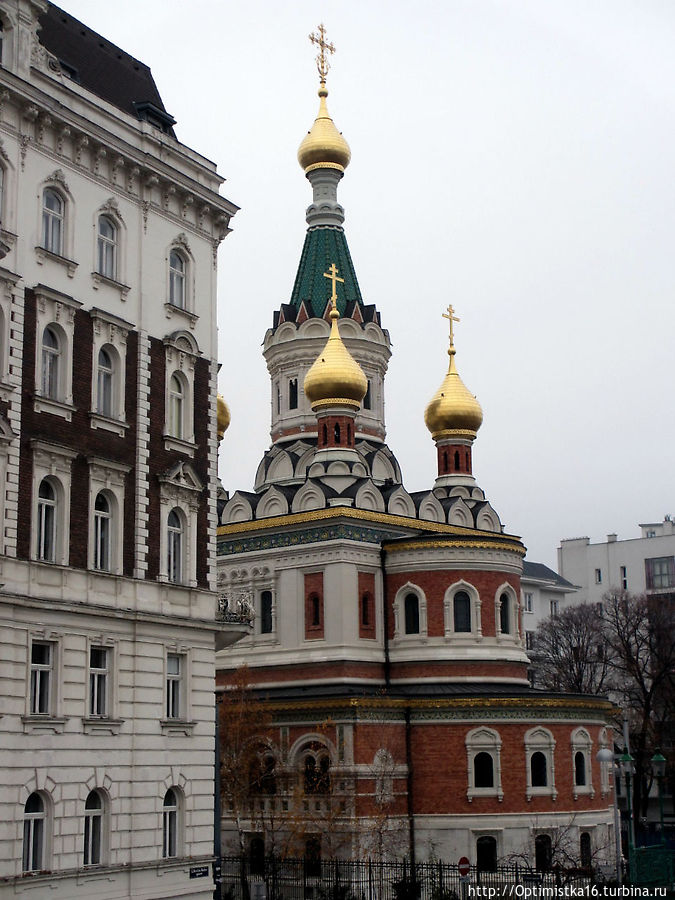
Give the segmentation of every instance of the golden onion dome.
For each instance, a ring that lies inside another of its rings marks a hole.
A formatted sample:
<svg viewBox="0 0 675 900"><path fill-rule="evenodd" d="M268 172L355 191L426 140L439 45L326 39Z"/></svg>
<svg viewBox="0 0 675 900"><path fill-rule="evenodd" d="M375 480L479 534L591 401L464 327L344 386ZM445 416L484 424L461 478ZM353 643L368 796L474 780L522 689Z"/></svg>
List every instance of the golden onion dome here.
<svg viewBox="0 0 675 900"><path fill-rule="evenodd" d="M330 313L331 320L331 333L325 346L307 373L304 382L304 391L310 402L314 411L333 405L349 406L358 411L367 390L367 379L359 365L344 344L338 330L339 313L334 302L334 306Z"/></svg>
<svg viewBox="0 0 675 900"><path fill-rule="evenodd" d="M225 432L228 428L231 421L231 417L229 408L223 397L219 394L217 394L217 435L219 442L223 437Z"/></svg>
<svg viewBox="0 0 675 900"><path fill-rule="evenodd" d="M456 369L454 345L448 351L450 358L448 371L438 390L428 405L425 412L425 423L435 440L451 436L474 438L482 423L483 415L480 403L464 384Z"/></svg>
<svg viewBox="0 0 675 900"><path fill-rule="evenodd" d="M304 138L298 150L298 161L306 173L316 168L336 168L343 172L350 161L351 153L348 143L336 127L327 110L326 99L328 92L323 81L318 92L320 100L319 112L311 129Z"/></svg>

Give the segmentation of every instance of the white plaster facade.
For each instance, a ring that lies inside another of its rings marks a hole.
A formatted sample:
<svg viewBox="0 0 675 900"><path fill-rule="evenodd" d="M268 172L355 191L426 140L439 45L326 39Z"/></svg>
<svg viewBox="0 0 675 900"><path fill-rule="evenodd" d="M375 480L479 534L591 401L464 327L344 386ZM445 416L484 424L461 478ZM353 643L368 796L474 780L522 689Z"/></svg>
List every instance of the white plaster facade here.
<svg viewBox="0 0 675 900"><path fill-rule="evenodd" d="M100 43L101 53L152 80L146 67L43 0L1 0L2 64L0 71L0 221L0 616L0 896L72 898L211 898L214 843L214 653L246 632L246 626L218 621L215 588L216 492L216 255L236 207L218 195L221 180L213 163L177 141L162 107L137 112L103 98L69 63L47 48L61 24ZM193 448L164 446L164 420L153 413L163 403L168 344L179 369L185 360L197 389L187 395L195 428L187 433ZM181 566L167 573L161 497L184 497L188 528L175 543ZM58 378L45 382L44 334L51 327L58 338ZM169 263L175 249L185 265L180 304L171 293ZM53 191L62 204L52 237L45 237L45 191ZM101 404L97 365L103 349L110 364L110 404ZM100 262L100 217L112 223L114 239L107 262ZM97 527L104 529L107 557L96 553ZM102 495L110 503L97 525L96 499ZM58 488L53 500L39 492L50 478ZM190 867L206 865L206 876L190 879Z"/></svg>
<svg viewBox="0 0 675 900"><path fill-rule="evenodd" d="M589 536L562 540L558 549L558 566L561 576L579 586L579 592L575 596L575 602L600 602L609 589L624 589L633 594L648 594L658 596L675 595L675 521L667 515L662 522L640 524L640 537L622 540L618 539L616 534L609 534L604 542L591 543Z"/></svg>

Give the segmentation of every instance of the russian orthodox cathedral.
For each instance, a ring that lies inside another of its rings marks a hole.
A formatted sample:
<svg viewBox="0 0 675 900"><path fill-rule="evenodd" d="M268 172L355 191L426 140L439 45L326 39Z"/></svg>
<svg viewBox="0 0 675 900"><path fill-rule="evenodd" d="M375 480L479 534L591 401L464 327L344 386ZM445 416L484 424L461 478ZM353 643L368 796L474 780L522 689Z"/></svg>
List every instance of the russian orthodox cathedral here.
<svg viewBox="0 0 675 900"><path fill-rule="evenodd" d="M246 663L251 684L271 719L260 750L264 778L257 781L244 830L252 853L276 849L290 829L303 837L302 851L316 855L436 857L453 863L462 855L486 869L516 856L545 866L562 834L581 861L613 854L613 807L609 771L595 759L598 750L611 745L608 702L597 698L547 693L530 687L521 614L520 579L525 548L520 538L507 532L474 475L472 452L483 417L481 406L459 376L454 329L457 318L449 306L449 365L423 415L437 449L437 472L427 491L407 492L395 455L386 442L384 385L392 346L377 307L362 297L346 238L338 188L350 160L350 148L328 113L324 32L319 30L319 112L297 155L312 190L305 240L289 301L276 311L263 343L272 394L271 447L263 454L252 491L237 490L221 500L218 537L218 588L225 604L252 608L254 632L218 658L218 689L227 690L238 667ZM226 805L223 820L225 850L240 846Z"/></svg>

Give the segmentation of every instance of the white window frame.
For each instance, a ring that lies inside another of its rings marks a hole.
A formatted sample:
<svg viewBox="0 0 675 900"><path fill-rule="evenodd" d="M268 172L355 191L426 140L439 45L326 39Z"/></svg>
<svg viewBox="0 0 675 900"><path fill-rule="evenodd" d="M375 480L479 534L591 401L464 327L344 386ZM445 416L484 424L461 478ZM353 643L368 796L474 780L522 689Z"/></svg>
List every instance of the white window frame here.
<svg viewBox="0 0 675 900"><path fill-rule="evenodd" d="M52 716L55 708L56 682L55 664L56 660L56 645L50 640L31 639L29 653L29 707L28 714L32 716ZM33 658L35 647L46 648L48 655L46 664L35 662ZM44 689L46 683L46 701L45 708L41 709L40 697Z"/></svg>
<svg viewBox="0 0 675 900"><path fill-rule="evenodd" d="M25 732L61 733L66 720L62 714L62 649L61 636L56 632L37 630L28 634L26 650L26 683L25 714L22 718ZM37 671L45 672L48 679L48 707L46 712L35 712L33 700L33 673ZM50 660L47 668L35 666L32 662L33 646L35 644L50 644Z"/></svg>
<svg viewBox="0 0 675 900"><path fill-rule="evenodd" d="M572 732L570 741L571 745L572 782L573 794L575 801L579 796L587 795L594 799L595 794L592 779L593 742L590 733L584 727L579 727ZM576 785L576 752L582 753L584 758L586 781L586 785Z"/></svg>
<svg viewBox="0 0 675 900"><path fill-rule="evenodd" d="M471 584L462 579L448 587L444 596L444 627L446 639L451 639L456 642L482 640L481 599L478 590ZM454 625L454 598L456 593L464 592L468 594L470 601L470 618L471 630L467 632L455 632Z"/></svg>
<svg viewBox="0 0 675 900"><path fill-rule="evenodd" d="M41 191L42 209L40 236L40 245L42 249L57 256L65 257L64 247L65 241L67 206L67 200L62 191L50 184ZM56 199L61 206L58 210L49 208L47 204L48 195Z"/></svg>
<svg viewBox="0 0 675 900"><path fill-rule="evenodd" d="M173 652L167 652L166 657L165 704L165 720L181 720L187 717L184 715L185 691L185 655Z"/></svg>
<svg viewBox="0 0 675 900"><path fill-rule="evenodd" d="M103 429L123 436L128 428L125 417L126 369L127 339L131 325L124 320L94 307L90 312L93 325L91 409L90 416L91 427ZM112 378L112 402L111 415L107 416L99 412L98 381L99 369L98 363L99 353L103 348L111 358L113 367Z"/></svg>
<svg viewBox="0 0 675 900"><path fill-rule="evenodd" d="M71 421L74 409L72 391L73 349L75 314L82 304L67 295L39 285L35 289L37 308L36 337L35 395L34 408L36 412L46 411ZM59 339L60 350L57 397L47 396L43 393L43 337L47 327L52 328Z"/></svg>
<svg viewBox="0 0 675 900"><path fill-rule="evenodd" d="M181 644L174 643L165 645L163 666L164 678L162 716L159 721L163 734L179 734L190 735L194 728L195 723L192 718L192 662L190 648ZM176 673L170 671L170 661L178 659L180 670Z"/></svg>
<svg viewBox="0 0 675 900"><path fill-rule="evenodd" d="M42 562L52 563L56 562L59 509L62 502L60 495L60 487L54 479L46 476L38 486L36 535L35 558ZM46 492L51 492L51 496L45 496Z"/></svg>
<svg viewBox="0 0 675 900"><path fill-rule="evenodd" d="M177 786L173 785L167 789L161 802L162 808L161 818L162 822L162 859L174 859L182 856L182 810L184 799L182 791ZM176 802L167 806L166 799L171 790Z"/></svg>
<svg viewBox="0 0 675 900"><path fill-rule="evenodd" d="M187 307L187 271L188 267L186 258L180 250L174 248L169 251L169 285L168 302L173 306L184 311Z"/></svg>
<svg viewBox="0 0 675 900"><path fill-rule="evenodd" d="M96 271L101 277L113 281L118 281L117 275L119 232L118 226L114 219L108 214L102 213L97 217L97 240ZM110 230L111 234L105 234L101 227L104 226Z"/></svg>
<svg viewBox="0 0 675 900"><path fill-rule="evenodd" d="M67 566L69 561L70 527L71 463L78 453L72 449L34 439L31 443L33 450L33 457L31 558L49 564ZM50 561L38 559L38 526L39 486L45 477L49 480L56 492L54 559Z"/></svg>
<svg viewBox="0 0 675 900"><path fill-rule="evenodd" d="M83 855L83 866L87 868L104 865L106 861L107 839L107 818L108 802L107 797L101 789L93 788L88 794L84 804ZM91 795L96 795L100 803L100 807L87 809L86 805ZM98 830L98 859L92 859L96 836Z"/></svg>
<svg viewBox="0 0 675 900"><path fill-rule="evenodd" d="M51 803L42 790L31 791L25 802L22 818L22 873L28 873L45 871L48 867L49 834L51 819ZM42 804L42 811L35 813L26 813L26 807L33 794L37 796ZM40 831L41 852L38 864L33 864L36 831Z"/></svg>
<svg viewBox="0 0 675 900"><path fill-rule="evenodd" d="M88 646L88 718L110 718L110 699L112 676L111 668L112 654L112 648L93 643ZM104 667L92 665L92 655L95 651L103 654Z"/></svg>
<svg viewBox="0 0 675 900"><path fill-rule="evenodd" d="M476 797L497 797L498 801L502 802L504 795L502 786L501 767L501 755L502 739L496 730L485 727L479 727L468 732L465 739L465 743L467 755L467 798L470 803ZM486 752L491 756L493 764L493 787L477 787L475 783L475 777L474 760L476 755L481 752Z"/></svg>
<svg viewBox="0 0 675 900"><path fill-rule="evenodd" d="M89 472L89 506L88 567L100 575L121 575L123 571L123 543L125 479L131 467L99 457L91 456L88 458ZM97 515L95 507L97 496L101 493L105 494L110 506L110 564L108 569L100 569L96 567L96 523Z"/></svg>
<svg viewBox="0 0 675 900"><path fill-rule="evenodd" d="M534 796L550 796L554 801L558 795L555 785L555 766L554 751L556 742L551 732L540 725L527 731L524 738L525 748L526 780L526 796L529 803ZM533 786L531 774L531 758L535 752L542 752L546 760L547 786Z"/></svg>
<svg viewBox="0 0 675 900"><path fill-rule="evenodd" d="M176 584L183 584L185 575L186 525L184 513L180 507L175 507L168 512L167 521L167 577L170 582Z"/></svg>
<svg viewBox="0 0 675 900"><path fill-rule="evenodd" d="M194 399L195 366L200 353L195 339L188 332L180 331L164 340L166 369L165 386L165 422L164 429L165 449L179 451L192 458L196 449L194 428L195 422ZM171 400L172 396L172 379L175 375L181 381L183 388L182 411L182 434L178 438L173 432Z"/></svg>
<svg viewBox="0 0 675 900"><path fill-rule="evenodd" d="M171 319L176 316L187 320L193 329L199 317L195 311L195 299L196 295L195 284L196 270L195 259L185 233L180 233L167 249L165 260L166 282L165 292L166 300L164 305L167 318ZM176 290L177 280L180 281L180 272L171 263L172 254L176 254L183 261L182 284L182 304Z"/></svg>
<svg viewBox="0 0 675 900"><path fill-rule="evenodd" d="M180 586L197 587L197 517L201 502L203 486L196 473L188 461L178 463L167 473L159 478L160 482L160 565L159 580ZM175 509L181 510L184 527L183 554L183 570L181 582L172 582L169 576L168 565L168 520L170 512Z"/></svg>
<svg viewBox="0 0 675 900"><path fill-rule="evenodd" d="M529 591L523 591L523 604L525 613L534 613L534 593Z"/></svg>
<svg viewBox="0 0 675 900"><path fill-rule="evenodd" d="M427 599L423 590L420 586L408 581L398 591L395 597L393 606L394 612L394 640L405 642L425 641L428 635L427 626ZM407 634L405 630L405 599L408 594L414 594L418 597L419 627L419 633Z"/></svg>
<svg viewBox="0 0 675 900"><path fill-rule="evenodd" d="M508 582L504 582L498 589L495 594L494 604L495 606L495 634L499 642L518 642L520 637L519 618L519 605L517 593L514 589ZM511 632L503 633L501 629L501 598L504 594L508 599L508 605L509 623L511 627Z"/></svg>

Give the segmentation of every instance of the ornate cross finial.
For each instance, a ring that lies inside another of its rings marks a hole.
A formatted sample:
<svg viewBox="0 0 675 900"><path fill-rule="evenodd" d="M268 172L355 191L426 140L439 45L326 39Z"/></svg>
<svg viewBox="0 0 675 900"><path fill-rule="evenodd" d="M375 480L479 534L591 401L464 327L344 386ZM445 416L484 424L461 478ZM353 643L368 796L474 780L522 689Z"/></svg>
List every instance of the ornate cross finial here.
<svg viewBox="0 0 675 900"><path fill-rule="evenodd" d="M323 24L318 24L318 35L315 33L310 34L309 38L311 42L319 47L319 53L316 59L318 72L322 83L326 82L326 76L330 68L330 65L326 56L326 51L330 54L335 53L335 46L331 43L325 42L325 28Z"/></svg>
<svg viewBox="0 0 675 900"><path fill-rule="evenodd" d="M324 277L331 279L332 285L332 291L331 300L333 305L333 309L337 309L337 301L336 284L337 282L344 283L344 278L338 277L338 270L335 264L332 262L328 272L323 273Z"/></svg>
<svg viewBox="0 0 675 900"><path fill-rule="evenodd" d="M453 323L461 320L454 315L454 309L452 305L447 306L447 312L442 314L443 317L449 320L449 332L450 346L454 348L454 334Z"/></svg>

